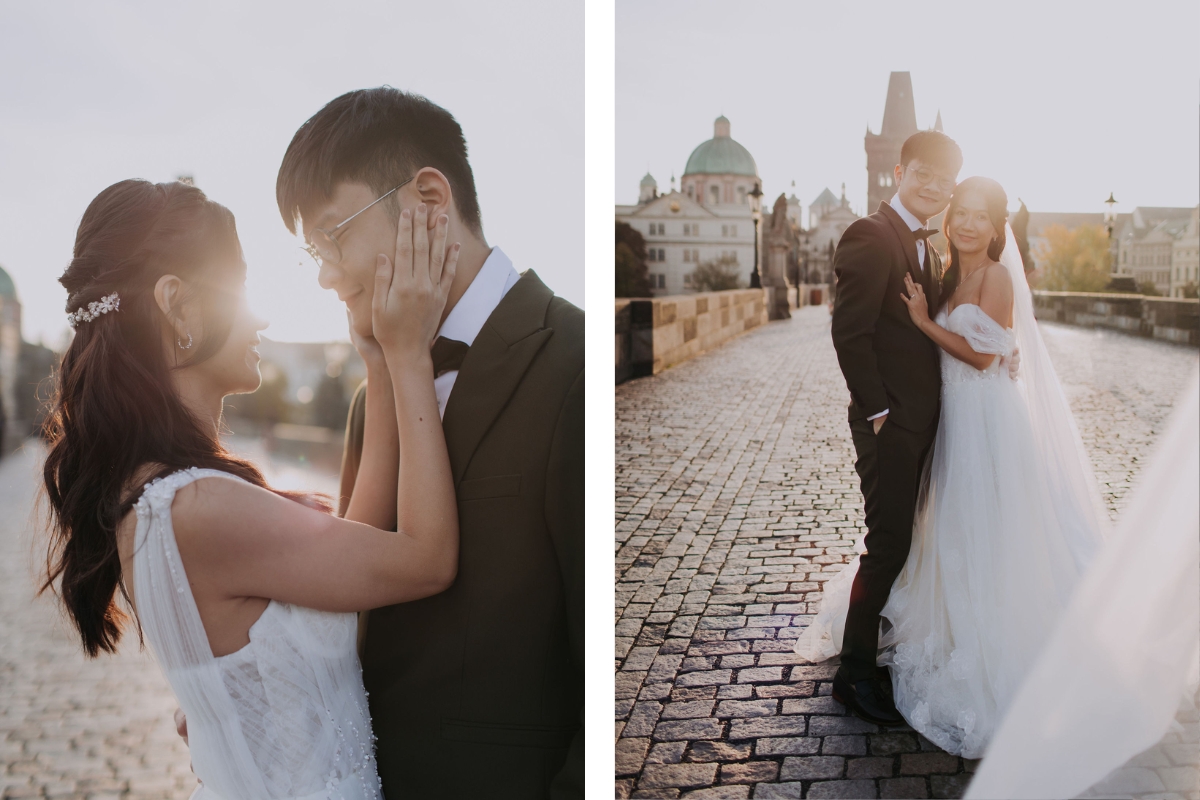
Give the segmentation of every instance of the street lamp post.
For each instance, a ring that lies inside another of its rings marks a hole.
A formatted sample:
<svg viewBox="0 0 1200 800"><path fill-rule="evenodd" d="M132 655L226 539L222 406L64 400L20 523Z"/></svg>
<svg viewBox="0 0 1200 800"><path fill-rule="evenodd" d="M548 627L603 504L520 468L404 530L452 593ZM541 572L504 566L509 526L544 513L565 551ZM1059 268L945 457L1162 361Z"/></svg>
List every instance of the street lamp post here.
<svg viewBox="0 0 1200 800"><path fill-rule="evenodd" d="M763 193L756 181L751 191L747 193L754 225L754 263L751 278L751 288L761 288L761 274L759 270L759 223L758 202Z"/></svg>
<svg viewBox="0 0 1200 800"><path fill-rule="evenodd" d="M1104 224L1108 239L1111 263L1110 272L1114 276L1119 272L1117 239L1114 236L1116 215L1115 208L1118 201L1115 200L1114 194L1110 191L1110 197L1104 202L1106 207L1104 214Z"/></svg>

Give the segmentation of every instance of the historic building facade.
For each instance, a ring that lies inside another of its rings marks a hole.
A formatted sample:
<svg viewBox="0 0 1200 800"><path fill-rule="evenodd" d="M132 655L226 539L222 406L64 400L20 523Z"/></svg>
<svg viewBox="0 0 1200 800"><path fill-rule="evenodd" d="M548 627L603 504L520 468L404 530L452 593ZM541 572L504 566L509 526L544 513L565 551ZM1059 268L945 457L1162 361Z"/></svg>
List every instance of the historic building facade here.
<svg viewBox="0 0 1200 800"><path fill-rule="evenodd" d="M735 263L745 286L755 266L756 226L761 217L761 183L755 161L747 149L730 136L730 121L721 115L714 123L714 136L694 149L686 163L679 190L674 189L674 177L669 193L659 194L656 180L648 173L640 182L638 204L616 206L616 221L628 223L646 239L648 265L654 295L693 293L692 272L699 264L724 258Z"/></svg>
<svg viewBox="0 0 1200 800"><path fill-rule="evenodd" d="M1196 296L1197 287L1200 286L1200 206L1193 208L1190 221L1180 236L1173 244L1170 297Z"/></svg>
<svg viewBox="0 0 1200 800"><path fill-rule="evenodd" d="M1114 232L1117 239L1116 263L1113 276L1132 278L1140 287L1150 283L1161 296L1173 295L1173 261L1176 241L1185 238L1195 209L1184 207L1137 207L1128 215L1119 220ZM1181 256L1187 248L1181 248Z"/></svg>

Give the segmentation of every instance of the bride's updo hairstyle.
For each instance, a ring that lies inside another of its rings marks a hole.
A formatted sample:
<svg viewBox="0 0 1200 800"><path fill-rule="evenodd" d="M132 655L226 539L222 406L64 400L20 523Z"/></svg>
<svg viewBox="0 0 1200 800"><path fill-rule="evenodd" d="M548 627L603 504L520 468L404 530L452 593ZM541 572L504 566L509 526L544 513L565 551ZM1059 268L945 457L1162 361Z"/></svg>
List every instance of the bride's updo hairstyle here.
<svg viewBox="0 0 1200 800"><path fill-rule="evenodd" d="M128 179L106 188L88 206L78 228L71 262L59 280L68 292L67 313L75 312L116 292L120 308L77 323L74 338L61 359L44 432L50 445L43 474L51 525L44 592L60 579L59 594L89 656L115 651L127 617L116 601L118 586L126 600L116 539L117 525L140 495L143 483L187 467L217 468L269 489L256 466L227 452L210 425L201 424L184 406L170 379L171 371L209 359L221 349L231 331L245 267L232 213L193 186L177 182L156 184ZM155 301L154 288L160 277L169 274L181 279L187 289L180 302L198 302L204 332L188 350L163 348L164 337L171 328Z"/></svg>
<svg viewBox="0 0 1200 800"><path fill-rule="evenodd" d="M998 262L1006 244L1006 225L1008 213L1006 192L998 182L987 177L976 176L968 178L957 184L943 218L942 231L948 243L949 255L943 276L939 299L939 308L945 305L961 281L960 257L956 247L951 240L949 230L950 221L963 195L971 191L977 191L983 195L987 206L989 219L997 232L997 237L990 242L987 249L988 258Z"/></svg>

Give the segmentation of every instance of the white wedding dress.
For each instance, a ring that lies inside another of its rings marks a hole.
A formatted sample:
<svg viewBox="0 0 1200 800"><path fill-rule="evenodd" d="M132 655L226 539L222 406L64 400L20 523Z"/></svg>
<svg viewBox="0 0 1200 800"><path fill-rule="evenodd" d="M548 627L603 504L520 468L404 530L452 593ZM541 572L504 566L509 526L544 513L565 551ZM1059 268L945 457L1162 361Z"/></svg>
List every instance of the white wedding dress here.
<svg viewBox="0 0 1200 800"><path fill-rule="evenodd" d="M936 317L938 325L963 336L976 352L997 354L991 366L981 371L941 351L942 393L941 416L928 468L928 480L916 515L911 550L883 611L880 664L890 664L896 707L912 727L947 752L980 758L1013 697L1062 614L1083 571L1104 540L1104 517L1079 438L1056 379L1045 371L1049 361L1029 309L1021 345L1021 379L1011 380L999 357L1011 355L1017 336L994 321L978 305L962 304ZM795 652L814 662L839 654L850 592L858 564L857 558L825 584L820 612L796 642ZM1017 304L1030 298L1023 273L1018 273Z"/></svg>
<svg viewBox="0 0 1200 800"><path fill-rule="evenodd" d="M374 755L374 739L356 651L356 614L318 611L271 601L249 631L250 643L234 653L214 658L194 600L174 536L171 513L173 497L180 488L200 478L241 479L222 471L192 468L149 483L135 506L137 518L133 564L135 597L141 628L187 717L190 753L194 772L201 782L192 800L374 800L382 796Z"/></svg>

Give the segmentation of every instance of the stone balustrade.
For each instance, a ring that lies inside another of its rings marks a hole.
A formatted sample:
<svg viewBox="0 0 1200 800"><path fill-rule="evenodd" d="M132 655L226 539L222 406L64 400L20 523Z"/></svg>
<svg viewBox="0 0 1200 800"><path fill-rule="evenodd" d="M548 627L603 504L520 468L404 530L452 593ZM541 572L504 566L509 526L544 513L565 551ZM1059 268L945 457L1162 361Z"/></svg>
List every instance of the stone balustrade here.
<svg viewBox="0 0 1200 800"><path fill-rule="evenodd" d="M616 382L620 383L631 378L652 375L713 348L734 337L767 323L768 315L763 289L745 289L728 291L648 298L618 299L615 305Z"/></svg>
<svg viewBox="0 0 1200 800"><path fill-rule="evenodd" d="M1190 299L1150 297L1134 294L1057 292L1037 290L1033 292L1036 317L1040 320L1053 321L1093 328L1100 327L1113 329L1140 336L1200 347L1200 300Z"/></svg>

